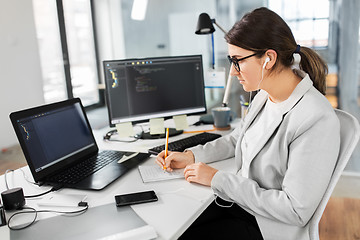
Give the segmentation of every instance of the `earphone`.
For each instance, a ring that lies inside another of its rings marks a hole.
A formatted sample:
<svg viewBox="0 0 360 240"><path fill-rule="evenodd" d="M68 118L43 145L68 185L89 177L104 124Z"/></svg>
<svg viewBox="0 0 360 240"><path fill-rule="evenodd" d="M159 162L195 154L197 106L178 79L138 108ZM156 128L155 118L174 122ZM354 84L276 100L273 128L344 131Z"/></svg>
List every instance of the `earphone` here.
<svg viewBox="0 0 360 240"><path fill-rule="evenodd" d="M266 66L267 63L270 62L270 58L268 56L265 60L264 64L263 65L261 74L262 76L261 75L261 80L259 81L257 89L258 88L259 90L260 85L263 80L264 76L264 70ZM248 111L250 107L252 102L251 103L251 99L252 91L250 91L249 105L248 106L247 111Z"/></svg>
<svg viewBox="0 0 360 240"><path fill-rule="evenodd" d="M263 65L263 70L266 66L266 65L270 60L270 58L268 56L265 60L264 64Z"/></svg>

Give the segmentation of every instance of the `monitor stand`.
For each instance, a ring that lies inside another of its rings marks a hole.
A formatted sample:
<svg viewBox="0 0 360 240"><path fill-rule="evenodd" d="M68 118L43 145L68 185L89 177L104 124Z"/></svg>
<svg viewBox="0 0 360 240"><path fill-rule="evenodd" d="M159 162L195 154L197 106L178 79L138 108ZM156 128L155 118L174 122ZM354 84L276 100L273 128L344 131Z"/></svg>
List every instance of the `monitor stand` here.
<svg viewBox="0 0 360 240"><path fill-rule="evenodd" d="M163 134L155 134L151 135L150 132L142 132L140 136L138 137L141 139L156 139L165 138L165 133ZM169 128L169 137L178 135L183 133L183 130L177 130L174 128ZM166 131L167 130L163 131L166 132Z"/></svg>

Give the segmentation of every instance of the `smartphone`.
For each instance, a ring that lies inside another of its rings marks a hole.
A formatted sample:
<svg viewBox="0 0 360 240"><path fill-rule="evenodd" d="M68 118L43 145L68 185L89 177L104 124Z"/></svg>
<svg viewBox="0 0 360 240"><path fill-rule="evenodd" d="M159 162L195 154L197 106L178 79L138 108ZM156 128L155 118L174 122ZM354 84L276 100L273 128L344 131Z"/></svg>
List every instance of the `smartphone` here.
<svg viewBox="0 0 360 240"><path fill-rule="evenodd" d="M157 201L158 199L154 191L149 191L139 192L133 193L118 195L116 195L115 198L116 206L118 207L128 205L143 203Z"/></svg>

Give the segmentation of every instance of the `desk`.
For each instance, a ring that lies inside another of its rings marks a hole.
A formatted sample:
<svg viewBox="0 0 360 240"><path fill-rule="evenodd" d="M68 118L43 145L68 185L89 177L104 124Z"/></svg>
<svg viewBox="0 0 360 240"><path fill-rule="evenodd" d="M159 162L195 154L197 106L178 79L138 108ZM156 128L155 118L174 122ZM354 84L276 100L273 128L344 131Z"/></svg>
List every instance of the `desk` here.
<svg viewBox="0 0 360 240"><path fill-rule="evenodd" d="M178 179L148 183L143 183L137 168L130 171L102 191L91 191L71 189L62 189L57 192L68 194L84 194L88 196L89 207L93 207L107 204L114 203L114 195L131 192L150 190L152 189L157 193L159 200L155 202L130 206L148 224L155 228L158 235L158 239L177 239L207 207L213 201L214 196L210 188L197 184L187 182L183 179ZM129 151L138 151L145 152L150 147L163 144L164 140L142 140L132 143L106 142L102 141L102 136L106 133L107 129L93 131L100 149L107 149ZM13 173L8 173L8 177L9 188L21 186L24 190L25 195L31 195L46 191L48 187L38 187L29 183L25 180L21 171L17 170ZM227 171L234 171L234 162L232 158L224 161L215 162L210 166ZM10 230L5 226L0 228L0 239L10 239ZM0 178L0 190L2 193L6 188L3 174ZM142 164L145 165L153 165L156 158L152 156ZM40 209L34 200L26 199L27 205ZM191 135L183 134L178 136L173 137L168 141L174 141ZM28 167L24 167L25 175L32 181L31 173ZM42 219L50 217L55 215L49 214L40 214L38 219ZM236 125L237 121L233 121L232 128ZM219 132L222 134L230 133L228 132Z"/></svg>

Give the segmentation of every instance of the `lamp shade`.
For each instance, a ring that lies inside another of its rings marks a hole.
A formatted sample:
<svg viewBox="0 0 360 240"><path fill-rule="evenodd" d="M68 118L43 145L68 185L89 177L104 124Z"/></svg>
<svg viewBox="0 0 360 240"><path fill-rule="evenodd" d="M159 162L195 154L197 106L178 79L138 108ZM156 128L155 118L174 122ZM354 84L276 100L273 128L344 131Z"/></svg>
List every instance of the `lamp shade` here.
<svg viewBox="0 0 360 240"><path fill-rule="evenodd" d="M212 20L211 20L209 15L206 13L201 13L199 16L197 24L197 27L195 33L198 34L209 34L214 32L215 30Z"/></svg>

